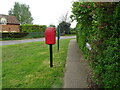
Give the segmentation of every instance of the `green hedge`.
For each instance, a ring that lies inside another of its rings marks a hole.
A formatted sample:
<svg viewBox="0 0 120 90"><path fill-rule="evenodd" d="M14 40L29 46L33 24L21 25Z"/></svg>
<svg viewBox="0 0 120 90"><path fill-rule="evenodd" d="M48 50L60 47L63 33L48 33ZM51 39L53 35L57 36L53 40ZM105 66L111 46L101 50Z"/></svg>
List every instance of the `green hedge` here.
<svg viewBox="0 0 120 90"><path fill-rule="evenodd" d="M44 32L47 27L46 25L32 25L27 24L23 25L20 25L20 31L23 32Z"/></svg>
<svg viewBox="0 0 120 90"><path fill-rule="evenodd" d="M25 38L37 38L44 37L44 32L29 32L28 35L25 36Z"/></svg>
<svg viewBox="0 0 120 90"><path fill-rule="evenodd" d="M24 37L30 33L20 32L10 32L8 33L1 33L2 35L1 34L2 37L0 38L20 38Z"/></svg>
<svg viewBox="0 0 120 90"><path fill-rule="evenodd" d="M16 32L11 32L7 33L0 33L2 34L0 38L2 38L2 40L15 40L25 38L37 38L44 37L44 32L18 32L20 33Z"/></svg>
<svg viewBox="0 0 120 90"><path fill-rule="evenodd" d="M84 55L86 59L87 59L91 62L93 70L94 79L99 86L99 87L110 88L115 88L119 89L120 87L120 19L120 2L110 2L104 3L100 2L92 3L78 2L74 2L73 4L72 11L73 15L71 15L71 19L77 21L77 27L76 25L77 33L77 41L79 46L83 52ZM89 43L92 49L90 50L89 51L87 47L86 49L86 43Z"/></svg>

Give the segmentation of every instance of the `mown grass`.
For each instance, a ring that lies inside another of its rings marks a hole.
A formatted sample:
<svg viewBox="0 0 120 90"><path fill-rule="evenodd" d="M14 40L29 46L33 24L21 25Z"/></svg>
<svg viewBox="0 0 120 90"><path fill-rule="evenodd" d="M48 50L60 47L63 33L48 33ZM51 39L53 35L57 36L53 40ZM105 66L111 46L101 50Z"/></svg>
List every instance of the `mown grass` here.
<svg viewBox="0 0 120 90"><path fill-rule="evenodd" d="M67 51L69 42L71 39L63 39L65 40L60 40L60 50L58 53L57 48L57 44L55 45L53 45L53 61L54 65L53 68L50 68L49 65L49 45L47 45L43 42L35 42L22 44L3 46L2 49L2 60L3 58L2 65L2 82L3 88L61 88L63 85L64 69L67 55Z"/></svg>

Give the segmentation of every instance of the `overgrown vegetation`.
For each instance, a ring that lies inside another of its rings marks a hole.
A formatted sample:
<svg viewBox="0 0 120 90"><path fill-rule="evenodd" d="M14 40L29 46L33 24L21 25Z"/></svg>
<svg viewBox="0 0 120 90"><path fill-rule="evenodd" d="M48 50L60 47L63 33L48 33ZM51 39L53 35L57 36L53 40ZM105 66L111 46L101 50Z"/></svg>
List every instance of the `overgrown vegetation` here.
<svg viewBox="0 0 120 90"><path fill-rule="evenodd" d="M53 63L54 65L51 69L49 66L49 46L44 44L46 43L44 42L35 42L22 44L12 45L3 46L2 49L3 53L2 51L2 87L5 88L62 88L63 83L64 71L65 63L67 55L68 44L70 40L71 39L63 39L65 40L61 40L60 50L58 53L57 49L57 45L53 45Z"/></svg>
<svg viewBox="0 0 120 90"><path fill-rule="evenodd" d="M99 87L110 88L120 88L120 68L119 70L120 64L120 23L120 2L105 2L107 3L101 2L92 3L84 2L74 2L73 5L72 9L73 15L71 15L72 20L76 20L77 22L77 27L76 25L77 33L77 39L79 47L81 48L86 58L87 59L91 61L92 68L93 66L94 79L99 86ZM86 47L86 43L89 43L92 49L90 50L89 51Z"/></svg>

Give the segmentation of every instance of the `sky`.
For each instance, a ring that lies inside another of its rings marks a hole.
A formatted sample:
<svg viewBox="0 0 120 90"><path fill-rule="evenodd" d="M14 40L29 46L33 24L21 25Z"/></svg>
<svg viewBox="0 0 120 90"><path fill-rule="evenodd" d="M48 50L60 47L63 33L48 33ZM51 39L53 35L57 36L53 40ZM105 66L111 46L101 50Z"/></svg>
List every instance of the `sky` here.
<svg viewBox="0 0 120 90"><path fill-rule="evenodd" d="M7 14L8 16L8 11L12 8L13 8L14 3L17 2L22 3L20 4L25 4L30 6L30 11L34 20L33 19L33 24L44 25L50 26L48 25L52 24L57 25L59 24L58 19L62 16L66 14L68 12L69 14L68 15L72 14L71 12L72 2L75 0L2 0L2 2L0 4L0 14ZM73 22L71 25L71 27L75 27L76 23L77 22Z"/></svg>

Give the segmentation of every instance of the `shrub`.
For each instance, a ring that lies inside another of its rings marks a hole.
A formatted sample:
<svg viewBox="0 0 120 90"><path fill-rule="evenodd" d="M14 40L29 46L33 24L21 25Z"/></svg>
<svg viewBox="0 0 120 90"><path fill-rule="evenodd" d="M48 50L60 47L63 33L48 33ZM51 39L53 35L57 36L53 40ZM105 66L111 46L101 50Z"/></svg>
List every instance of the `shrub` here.
<svg viewBox="0 0 120 90"><path fill-rule="evenodd" d="M120 86L119 84L120 82L120 68L119 70L120 64L120 56L119 58L120 52L120 20L119 22L120 14L120 2L109 2L105 3L99 2L93 3L75 2L73 3L73 7L72 9L73 15L71 15L72 20L76 20L77 22L77 27L76 25L77 33L77 41L79 46L83 52L86 59L90 60L92 64L95 82L102 87L107 88L118 88L119 90ZM92 50L89 51L86 47L86 43L89 43L92 49Z"/></svg>

